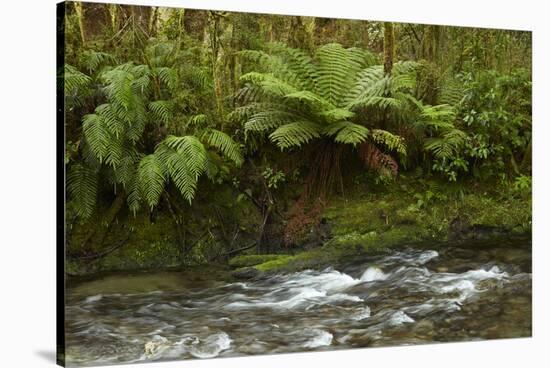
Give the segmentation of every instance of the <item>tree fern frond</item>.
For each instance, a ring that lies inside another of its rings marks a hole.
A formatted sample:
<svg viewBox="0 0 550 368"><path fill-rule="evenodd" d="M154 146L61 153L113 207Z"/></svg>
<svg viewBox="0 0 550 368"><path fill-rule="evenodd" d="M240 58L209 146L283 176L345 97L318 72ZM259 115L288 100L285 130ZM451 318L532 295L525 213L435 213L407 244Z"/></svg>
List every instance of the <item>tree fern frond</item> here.
<svg viewBox="0 0 550 368"><path fill-rule="evenodd" d="M166 156L167 160L166 163L168 170L171 179L182 195L188 202L192 201L195 195L198 180L198 176L192 173L188 165L189 163L188 157L186 157L184 153L172 152L168 152ZM205 163L207 162L205 158Z"/></svg>
<svg viewBox="0 0 550 368"><path fill-rule="evenodd" d="M418 127L424 129L429 128L435 131L438 131L452 129L454 128L454 122L456 118L456 113L452 106L443 104L444 105L429 106L431 105L422 105L421 110L418 121L414 124Z"/></svg>
<svg viewBox="0 0 550 368"><path fill-rule="evenodd" d="M450 129L441 136L426 139L424 147L427 151L429 151L437 158L446 159L450 159L454 157L458 152L462 146L465 142L466 138L466 134L462 130L456 129Z"/></svg>
<svg viewBox="0 0 550 368"><path fill-rule="evenodd" d="M309 104L314 108L318 110L328 109L332 109L336 108L326 100L320 96L310 91L305 91L301 90L303 91L298 91L284 95L284 98L288 100L296 100L305 102Z"/></svg>
<svg viewBox="0 0 550 368"><path fill-rule="evenodd" d="M83 132L91 151L101 163L107 155L110 141L110 136L109 131L103 122L105 121L97 114L88 114L83 117Z"/></svg>
<svg viewBox="0 0 550 368"><path fill-rule="evenodd" d="M78 95L79 91L81 91L86 88L88 88L91 82L91 78L85 74L79 71L71 65L65 63L64 68L64 92L66 96L71 95Z"/></svg>
<svg viewBox="0 0 550 368"><path fill-rule="evenodd" d="M320 116L322 116L330 123L336 122L344 120L353 119L356 115L355 113L347 109L337 108L333 109L332 109L321 112Z"/></svg>
<svg viewBox="0 0 550 368"><path fill-rule="evenodd" d="M140 160L140 156L136 150L134 146L129 145L125 145L123 148L123 152L122 157L119 162L114 171L114 178L115 182L121 184L125 189L129 188L134 178L136 171L137 164Z"/></svg>
<svg viewBox="0 0 550 368"><path fill-rule="evenodd" d="M120 66L101 75L107 84L104 88L107 94L109 100L123 107L127 112L130 108L133 94L132 84L134 77L132 73L126 70L121 66Z"/></svg>
<svg viewBox="0 0 550 368"><path fill-rule="evenodd" d="M150 102L148 106L150 111L153 113L154 118L160 122L165 125L169 123L173 116L173 105L172 101L160 100Z"/></svg>
<svg viewBox="0 0 550 368"><path fill-rule="evenodd" d="M98 183L97 173L93 169L86 165L80 164L74 164L69 168L67 175L67 188L70 201L74 206L77 216L86 219L90 217L96 206Z"/></svg>
<svg viewBox="0 0 550 368"><path fill-rule="evenodd" d="M129 208L133 213L135 217L137 211L139 211L142 199L140 186L140 182L138 178L137 170L136 168L134 173L132 182L130 184L127 199L127 203Z"/></svg>
<svg viewBox="0 0 550 368"><path fill-rule="evenodd" d="M111 104L102 104L96 107L95 112L103 121L103 122L110 132L112 133L117 137L123 133L125 126L124 121L120 120L116 112L113 108Z"/></svg>
<svg viewBox="0 0 550 368"><path fill-rule="evenodd" d="M401 101L397 99L392 97L378 96L364 96L366 97L359 98L353 101L348 105L349 109L354 110L358 108L370 108L387 109L391 108L395 109L399 109L402 105Z"/></svg>
<svg viewBox="0 0 550 368"><path fill-rule="evenodd" d="M374 142L383 145L390 150L397 152L403 155L407 154L406 153L406 147L403 138L399 136L393 134L385 130L377 129L373 129L371 132L371 136Z"/></svg>
<svg viewBox="0 0 550 368"><path fill-rule="evenodd" d="M118 137L111 135L103 162L108 165L114 168L118 168L119 165L124 156L124 148L126 144L124 137L120 136Z"/></svg>
<svg viewBox="0 0 550 368"><path fill-rule="evenodd" d="M156 206L164 189L165 179L165 169L164 165L158 157L153 153L142 158L139 163L138 172L139 187L143 196L151 209Z"/></svg>
<svg viewBox="0 0 550 368"><path fill-rule="evenodd" d="M354 80L355 75L361 68L361 64L354 53L347 50L338 44L328 44L319 48L314 56L317 63L316 76L315 81L317 92L335 106L339 106L341 102L347 94Z"/></svg>
<svg viewBox="0 0 550 368"><path fill-rule="evenodd" d="M181 137L169 136L162 143L175 150L184 162L189 171L197 178L204 172L207 158L206 155L206 150L204 146L196 136L185 136Z"/></svg>
<svg viewBox="0 0 550 368"><path fill-rule="evenodd" d="M114 65L118 62L114 55L104 52L100 52L92 50L86 50L81 53L81 62L87 70L91 74L98 71L102 66L109 65Z"/></svg>
<svg viewBox="0 0 550 368"><path fill-rule="evenodd" d="M310 141L311 139L320 137L320 127L315 123L308 121L299 121L287 124L286 124L278 128L269 135L270 140L277 144L282 149L283 149L295 146L300 146Z"/></svg>
<svg viewBox="0 0 550 368"><path fill-rule="evenodd" d="M342 121L336 123L330 124L325 130L325 134L328 136L334 136L337 143L350 144L354 146L365 141L369 134L369 129L361 125L352 123L348 121Z"/></svg>
<svg viewBox="0 0 550 368"><path fill-rule="evenodd" d="M255 131L256 132L263 132L277 128L285 124L295 121L298 116L288 111L272 110L267 110L256 113L248 119L244 125L245 129L245 132Z"/></svg>
<svg viewBox="0 0 550 368"><path fill-rule="evenodd" d="M236 142L228 135L218 130L212 129L208 129L203 133L202 139L206 141L209 145L214 147L218 149L223 155L234 162L237 167L239 167L242 165L243 161L240 145Z"/></svg>
<svg viewBox="0 0 550 368"><path fill-rule="evenodd" d="M178 81L178 77L177 73L173 68L165 67L156 67L155 69L154 67L154 72L159 78L170 90L174 91L177 87Z"/></svg>
<svg viewBox="0 0 550 368"><path fill-rule="evenodd" d="M246 74L241 77L241 80L252 83L263 90L264 92L271 96L284 97L298 91L295 87L283 80L277 78L270 74L264 74L255 72L251 72Z"/></svg>

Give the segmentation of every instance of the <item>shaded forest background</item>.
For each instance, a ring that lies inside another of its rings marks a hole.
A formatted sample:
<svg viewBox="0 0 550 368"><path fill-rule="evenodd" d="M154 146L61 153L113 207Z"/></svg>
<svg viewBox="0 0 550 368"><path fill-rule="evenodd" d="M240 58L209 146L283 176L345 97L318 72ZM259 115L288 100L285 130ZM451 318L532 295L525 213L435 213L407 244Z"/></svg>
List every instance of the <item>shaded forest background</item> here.
<svg viewBox="0 0 550 368"><path fill-rule="evenodd" d="M506 197L529 203L526 216L530 219L531 172L531 32L527 32L398 23L107 4L67 2L64 21L65 43L65 68L58 73L65 95L68 257L86 265L126 248L133 248L132 257L142 261L155 257L154 266L187 265L221 262L243 252L266 253L291 252L323 243L326 239L326 210L336 203L346 217L346 205L357 198L382 205L368 211L383 226L390 227L396 216L387 206L388 201L407 209L411 218L443 203L457 208L466 198L486 208L485 197L500 202ZM443 220L457 227L457 217ZM124 263L123 253L111 262Z"/></svg>

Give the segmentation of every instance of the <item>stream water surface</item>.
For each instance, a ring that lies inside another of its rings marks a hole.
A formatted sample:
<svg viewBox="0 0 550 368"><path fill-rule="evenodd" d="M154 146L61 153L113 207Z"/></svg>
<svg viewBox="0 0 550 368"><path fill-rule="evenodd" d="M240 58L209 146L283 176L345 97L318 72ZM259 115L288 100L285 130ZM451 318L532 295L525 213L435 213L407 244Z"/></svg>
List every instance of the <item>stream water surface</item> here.
<svg viewBox="0 0 550 368"><path fill-rule="evenodd" d="M95 365L192 358L206 358L361 347L384 346L531 336L531 245L526 239L463 244L452 244L405 248L374 257L357 258L323 270L274 275L257 280L244 282L227 282L216 280L192 282L187 272L166 272L150 274L119 274L69 286L66 313L66 360L68 365Z"/></svg>

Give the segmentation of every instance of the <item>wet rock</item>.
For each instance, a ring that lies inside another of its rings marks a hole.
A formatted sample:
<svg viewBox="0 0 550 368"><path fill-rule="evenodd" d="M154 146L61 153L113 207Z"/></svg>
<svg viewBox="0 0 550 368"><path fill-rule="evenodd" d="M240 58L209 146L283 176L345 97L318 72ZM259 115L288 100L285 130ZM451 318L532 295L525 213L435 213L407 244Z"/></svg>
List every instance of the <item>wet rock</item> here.
<svg viewBox="0 0 550 368"><path fill-rule="evenodd" d="M241 280L251 279L255 278L259 276L261 272L255 268L253 267L247 267L239 269L238 269L232 272L232 276L236 278L237 279L243 279Z"/></svg>
<svg viewBox="0 0 550 368"><path fill-rule="evenodd" d="M418 336L430 336L434 334L434 323L431 321L427 319L423 319L416 323L412 331Z"/></svg>
<svg viewBox="0 0 550 368"><path fill-rule="evenodd" d="M509 234L509 230L497 227L477 224L470 224L468 220L457 216L450 224L448 238L451 240L485 240L502 236Z"/></svg>

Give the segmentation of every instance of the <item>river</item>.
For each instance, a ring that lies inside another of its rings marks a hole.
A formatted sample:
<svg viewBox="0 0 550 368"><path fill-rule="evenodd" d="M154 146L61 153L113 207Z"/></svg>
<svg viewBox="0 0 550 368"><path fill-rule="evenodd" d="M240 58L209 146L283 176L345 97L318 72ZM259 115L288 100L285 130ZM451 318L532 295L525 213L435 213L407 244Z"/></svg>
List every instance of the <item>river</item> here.
<svg viewBox="0 0 550 368"><path fill-rule="evenodd" d="M113 275L71 284L68 289L66 313L66 365L79 366L197 358L206 358L381 346L391 346L454 341L462 341L531 336L531 245L528 239L452 244L438 244L399 248L383 255L358 257L326 269L274 275L246 282L228 282L213 276L211 280L194 281L189 272L183 271Z"/></svg>

